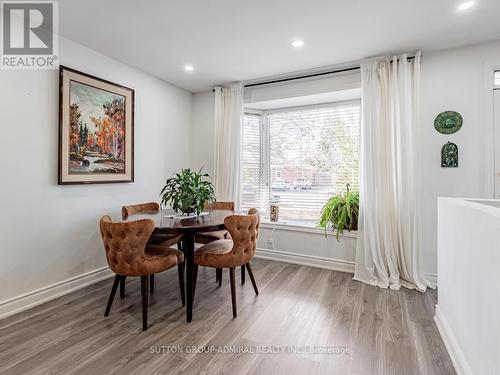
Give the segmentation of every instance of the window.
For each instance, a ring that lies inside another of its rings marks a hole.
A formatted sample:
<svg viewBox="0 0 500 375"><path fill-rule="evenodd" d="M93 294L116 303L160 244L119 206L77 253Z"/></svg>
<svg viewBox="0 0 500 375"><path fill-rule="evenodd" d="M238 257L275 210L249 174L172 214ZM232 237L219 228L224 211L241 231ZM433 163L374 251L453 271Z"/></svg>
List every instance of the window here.
<svg viewBox="0 0 500 375"><path fill-rule="evenodd" d="M500 71L495 71L494 81L494 85L496 86L500 86Z"/></svg>
<svg viewBox="0 0 500 375"><path fill-rule="evenodd" d="M242 209L247 210L252 207L262 207L261 202L264 202L262 195L264 191L263 187L265 186L266 182L264 175L262 140L262 125L260 116L251 114L245 114L243 122L242 133L241 159L242 169L242 190L241 195L242 205Z"/></svg>
<svg viewBox="0 0 500 375"><path fill-rule="evenodd" d="M359 169L359 144L360 100L353 101L266 111L245 114L242 130L242 184L241 205L242 209L257 207L264 212L268 212L270 204L278 204L280 220L313 224L317 223L323 206L332 195L346 190L347 183L351 189L358 189Z"/></svg>

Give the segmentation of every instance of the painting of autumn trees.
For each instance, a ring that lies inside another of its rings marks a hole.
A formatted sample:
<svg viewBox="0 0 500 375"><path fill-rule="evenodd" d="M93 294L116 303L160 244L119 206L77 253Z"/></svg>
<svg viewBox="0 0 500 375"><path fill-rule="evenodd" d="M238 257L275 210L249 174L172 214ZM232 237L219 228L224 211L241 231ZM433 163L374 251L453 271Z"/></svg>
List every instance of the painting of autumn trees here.
<svg viewBox="0 0 500 375"><path fill-rule="evenodd" d="M67 67L60 64L59 75L59 131L58 184L130 183L134 181L134 89Z"/></svg>
<svg viewBox="0 0 500 375"><path fill-rule="evenodd" d="M126 138L125 123L125 97L91 86L71 80L70 85L69 132L69 174L123 174L125 170L125 142Z"/></svg>

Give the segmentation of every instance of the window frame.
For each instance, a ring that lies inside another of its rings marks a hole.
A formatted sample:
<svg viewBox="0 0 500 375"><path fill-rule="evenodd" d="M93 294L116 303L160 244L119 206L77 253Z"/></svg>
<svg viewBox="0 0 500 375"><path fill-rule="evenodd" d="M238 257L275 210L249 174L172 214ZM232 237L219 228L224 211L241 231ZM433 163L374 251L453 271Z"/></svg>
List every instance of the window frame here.
<svg viewBox="0 0 500 375"><path fill-rule="evenodd" d="M361 106L361 98L357 99L353 99L340 101L320 103L316 104L310 104L298 106L285 107L265 110L259 111L263 114L270 114L290 112L295 111L320 109L321 108L331 108L341 106L357 104L359 103ZM247 110L245 109L244 113L246 114Z"/></svg>
<svg viewBox="0 0 500 375"><path fill-rule="evenodd" d="M361 107L362 103L361 98L357 99L353 99L331 102L277 108L262 110L248 108L244 108L243 116L249 115L260 116L260 145L262 161L261 160L262 171L264 183L269 199L271 198L271 153L270 124L269 115L304 110L312 110L322 108L330 108L342 106L358 104L360 108L360 132L361 130ZM298 231L304 231L319 230L324 231L324 229L319 227L319 223L308 223L306 218L302 221L289 220L287 219L274 223L269 221L264 218L263 223L265 227L274 228L277 226L294 228ZM356 236L355 232L352 237ZM239 189L243 189L242 185ZM242 202L240 201L240 207Z"/></svg>

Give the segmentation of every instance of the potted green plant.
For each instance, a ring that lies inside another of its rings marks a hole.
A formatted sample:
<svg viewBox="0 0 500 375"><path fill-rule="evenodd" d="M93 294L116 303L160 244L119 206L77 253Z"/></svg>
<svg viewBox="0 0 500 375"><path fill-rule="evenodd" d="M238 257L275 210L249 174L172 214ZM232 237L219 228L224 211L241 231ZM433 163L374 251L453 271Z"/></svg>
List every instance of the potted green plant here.
<svg viewBox="0 0 500 375"><path fill-rule="evenodd" d="M198 172L189 169L183 169L178 173L176 173L174 177L168 178L160 194L162 198L161 202L163 206L171 205L172 209L176 212L180 212L184 214L196 213L198 215L203 211L205 203L215 201L214 187L208 174L202 172L201 168Z"/></svg>
<svg viewBox="0 0 500 375"><path fill-rule="evenodd" d="M325 228L325 235L328 228L336 231L336 237L338 241L340 236L346 228L349 231L358 229L359 201L359 192L354 191L350 192L348 188L346 192L332 196L323 207L319 223L320 227Z"/></svg>

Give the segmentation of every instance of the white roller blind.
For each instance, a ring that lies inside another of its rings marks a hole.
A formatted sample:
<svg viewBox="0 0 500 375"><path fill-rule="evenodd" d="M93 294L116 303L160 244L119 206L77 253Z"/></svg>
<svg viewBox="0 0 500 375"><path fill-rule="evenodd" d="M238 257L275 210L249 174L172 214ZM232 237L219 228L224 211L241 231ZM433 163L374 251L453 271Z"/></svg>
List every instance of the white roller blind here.
<svg viewBox="0 0 500 375"><path fill-rule="evenodd" d="M245 211L253 207L258 208L265 207L268 195L268 185L265 176L266 169L264 165L265 161L265 157L263 137L263 127L262 116L251 114L245 114L242 129L242 139L241 156L242 172L241 209Z"/></svg>
<svg viewBox="0 0 500 375"><path fill-rule="evenodd" d="M244 177L243 182L242 207L256 206L267 213L270 202L280 205L280 219L298 222L317 223L323 204L334 194L345 191L347 183L353 191L358 189L359 167L359 144L360 100L316 106L310 106L264 112L262 115L246 114L242 140L244 150L253 150L254 154L250 155L249 151L244 151L242 166ZM250 131L250 127L260 129L260 133ZM257 158L256 154L257 147L260 151ZM255 172L258 163L259 172ZM252 196L251 191L256 191Z"/></svg>

